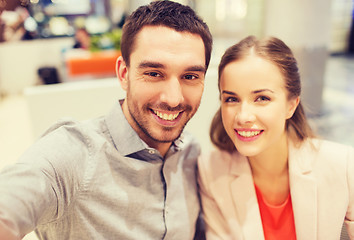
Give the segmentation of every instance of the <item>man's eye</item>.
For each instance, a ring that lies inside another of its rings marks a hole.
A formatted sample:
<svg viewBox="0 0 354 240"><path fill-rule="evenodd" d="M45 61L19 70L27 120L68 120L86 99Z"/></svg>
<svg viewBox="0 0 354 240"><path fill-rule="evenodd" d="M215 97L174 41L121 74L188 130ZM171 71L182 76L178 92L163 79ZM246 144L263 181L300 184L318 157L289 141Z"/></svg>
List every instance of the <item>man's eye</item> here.
<svg viewBox="0 0 354 240"><path fill-rule="evenodd" d="M148 72L144 74L151 77L160 77L161 75L159 73L155 72Z"/></svg>
<svg viewBox="0 0 354 240"><path fill-rule="evenodd" d="M199 78L197 76L189 74L190 75L185 75L185 77L184 78L188 80L193 80Z"/></svg>

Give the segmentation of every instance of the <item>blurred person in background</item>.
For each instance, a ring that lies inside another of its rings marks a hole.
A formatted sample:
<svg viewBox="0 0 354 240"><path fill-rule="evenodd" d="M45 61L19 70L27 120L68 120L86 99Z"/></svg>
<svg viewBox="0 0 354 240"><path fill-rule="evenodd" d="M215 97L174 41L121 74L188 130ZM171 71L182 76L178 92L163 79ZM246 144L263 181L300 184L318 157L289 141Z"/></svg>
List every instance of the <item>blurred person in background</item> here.
<svg viewBox="0 0 354 240"><path fill-rule="evenodd" d="M2 33L2 37L3 41L12 41L27 40L31 40L35 38L36 33L32 31L28 31L25 26L26 22L30 17L30 15L28 11L25 7L19 6L18 6L13 10L15 11L5 11L1 14L0 15L0 25L1 23L3 28Z"/></svg>
<svg viewBox="0 0 354 240"><path fill-rule="evenodd" d="M90 35L86 29L84 28L80 28L76 30L74 40L75 38L75 43L73 47L74 48L79 48L87 50L89 50L91 42Z"/></svg>
<svg viewBox="0 0 354 240"><path fill-rule="evenodd" d="M275 37L262 40L249 36L226 50L219 65L219 87L221 106L211 123L210 136L217 149L199 158L198 163L201 198L206 225L206 236L208 240L219 239L227 240L282 239L293 240L336 239L340 238L343 222L345 222L350 238L354 240L354 151L352 147L316 138L308 123L300 100L301 86L297 63L292 52L285 43Z"/></svg>
<svg viewBox="0 0 354 240"><path fill-rule="evenodd" d="M27 233L35 230L40 239L152 239L168 239L185 240L197 238L196 227L200 211L196 174L196 163L201 147L191 135L182 130L198 109L204 88L204 80L211 56L212 38L208 27L195 13L191 8L171 1L157 1L140 7L128 17L123 28L121 47L122 56L117 59L117 77L126 93L126 98L116 102L111 112L105 116L83 122L68 120L60 121L54 125L19 159L18 163L4 168L0 174L0 240L21 239Z"/></svg>
<svg viewBox="0 0 354 240"><path fill-rule="evenodd" d="M348 52L350 55L354 55L354 16L352 16L351 26L350 28L348 40Z"/></svg>
<svg viewBox="0 0 354 240"><path fill-rule="evenodd" d="M0 43L5 41L4 33L5 31L5 22L2 20L1 15L2 11L1 13L1 8L0 11Z"/></svg>

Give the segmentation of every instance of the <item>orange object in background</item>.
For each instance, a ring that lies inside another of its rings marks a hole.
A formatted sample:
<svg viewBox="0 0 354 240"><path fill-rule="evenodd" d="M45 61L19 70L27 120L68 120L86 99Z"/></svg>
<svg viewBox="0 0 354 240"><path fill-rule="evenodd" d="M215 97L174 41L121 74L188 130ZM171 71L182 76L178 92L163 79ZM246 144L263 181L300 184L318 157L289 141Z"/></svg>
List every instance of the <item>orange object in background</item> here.
<svg viewBox="0 0 354 240"><path fill-rule="evenodd" d="M121 52L116 50L105 50L98 52L86 52L83 54L75 55L77 54L71 56L66 59L67 73L69 77L75 77L81 75L98 75L96 76L105 75L115 75L115 67L117 58L121 55Z"/></svg>

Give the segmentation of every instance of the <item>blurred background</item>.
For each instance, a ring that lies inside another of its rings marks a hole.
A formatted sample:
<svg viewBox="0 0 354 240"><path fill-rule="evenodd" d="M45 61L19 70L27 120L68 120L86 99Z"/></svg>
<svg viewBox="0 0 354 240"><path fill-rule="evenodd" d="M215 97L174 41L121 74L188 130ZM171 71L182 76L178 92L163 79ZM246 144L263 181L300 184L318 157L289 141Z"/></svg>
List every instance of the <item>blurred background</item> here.
<svg viewBox="0 0 354 240"><path fill-rule="evenodd" d="M125 96L115 76L115 62L120 53L120 43L121 29L127 16L139 6L151 2L146 0L0 0L0 168L15 161L53 122L62 117L70 117L80 120L96 117L105 114L113 105L116 100ZM219 99L217 87L217 67L221 56L228 47L249 35L254 35L260 37L277 36L290 46L298 60L303 86L302 99L311 124L320 137L354 146L354 59L353 0L213 0L181 0L177 2L189 5L207 22L214 37L214 43L211 64L206 76L205 91L199 110L187 127L201 142L203 151L207 151L212 147L208 135L210 122L219 105ZM31 232L25 239L37 239Z"/></svg>

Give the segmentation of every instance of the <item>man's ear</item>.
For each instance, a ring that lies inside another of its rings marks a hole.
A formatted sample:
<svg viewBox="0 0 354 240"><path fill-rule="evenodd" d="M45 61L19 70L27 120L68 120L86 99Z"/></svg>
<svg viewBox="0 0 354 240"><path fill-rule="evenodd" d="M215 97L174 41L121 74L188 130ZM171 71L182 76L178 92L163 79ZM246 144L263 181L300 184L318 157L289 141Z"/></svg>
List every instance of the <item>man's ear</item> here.
<svg viewBox="0 0 354 240"><path fill-rule="evenodd" d="M122 56L120 56L117 58L116 65L116 73L117 77L120 82L122 89L126 91L127 90L128 82L128 69L124 60Z"/></svg>
<svg viewBox="0 0 354 240"><path fill-rule="evenodd" d="M290 119L293 115L296 109L299 104L300 100L300 99L299 95L298 97L294 98L290 100L289 99L288 111L287 115L287 119Z"/></svg>

